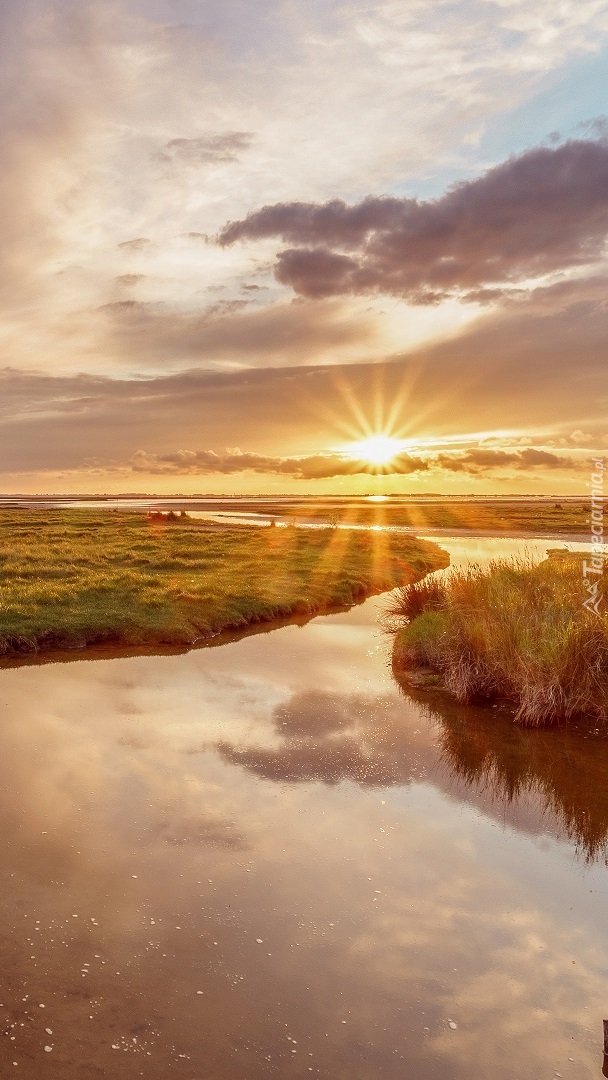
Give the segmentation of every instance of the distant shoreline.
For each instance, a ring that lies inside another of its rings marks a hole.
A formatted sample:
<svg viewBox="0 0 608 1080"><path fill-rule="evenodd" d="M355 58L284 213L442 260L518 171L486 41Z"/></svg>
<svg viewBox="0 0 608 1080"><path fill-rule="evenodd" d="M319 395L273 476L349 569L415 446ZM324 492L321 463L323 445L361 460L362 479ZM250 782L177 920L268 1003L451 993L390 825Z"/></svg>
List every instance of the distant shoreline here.
<svg viewBox="0 0 608 1080"><path fill-rule="evenodd" d="M498 495L443 495L436 493L408 495L404 494L328 495L224 495L202 494L193 495L173 494L166 495L137 493L108 495L98 494L39 494L15 493L11 494L0 494L0 508L7 506L25 508L35 505L43 505L51 508L82 503L91 509L98 505L102 508L113 502L127 509L127 504L139 504L143 509L151 504L155 507L192 507L196 504L231 505L246 503L255 504L261 502L279 504L315 503L320 505L333 504L344 506L347 502L358 503L378 502L387 505L430 503L490 503L505 504L509 503L537 505L543 503L587 504L588 500L584 493L576 495L528 495L520 494Z"/></svg>
<svg viewBox="0 0 608 1080"><path fill-rule="evenodd" d="M511 530L495 531L497 530L487 531L463 529L459 530L437 528L433 529L418 530L421 537L449 536L488 539L512 539L549 540L566 543L585 543L587 534L580 532L557 533L526 530L522 531Z"/></svg>
<svg viewBox="0 0 608 1080"><path fill-rule="evenodd" d="M109 515L126 512L141 514L153 512L184 511L200 522L204 520L228 527L243 524L267 525L271 523L313 526L342 526L396 530L412 535L494 538L543 539L564 543L586 541L589 535L589 507L586 498L569 496L559 500L546 496L413 497L395 496L292 497L246 496L221 497L137 496L36 496L0 496L0 515L12 513L36 515L63 510L79 513L97 511Z"/></svg>

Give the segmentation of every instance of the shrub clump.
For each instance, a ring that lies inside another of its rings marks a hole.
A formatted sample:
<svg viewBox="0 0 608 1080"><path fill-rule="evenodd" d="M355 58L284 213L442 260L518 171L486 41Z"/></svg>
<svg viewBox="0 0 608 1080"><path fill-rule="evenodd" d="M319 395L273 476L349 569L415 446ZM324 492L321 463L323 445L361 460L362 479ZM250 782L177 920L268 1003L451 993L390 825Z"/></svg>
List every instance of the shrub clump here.
<svg viewBox="0 0 608 1080"><path fill-rule="evenodd" d="M551 558L537 566L526 560L503 561L456 571L441 580L433 578L399 589L388 611L395 637L393 663L400 672L423 667L439 674L445 687L461 702L501 698L514 703L516 722L533 725L585 718L604 724L608 723L608 618L584 610L580 559L573 557Z"/></svg>

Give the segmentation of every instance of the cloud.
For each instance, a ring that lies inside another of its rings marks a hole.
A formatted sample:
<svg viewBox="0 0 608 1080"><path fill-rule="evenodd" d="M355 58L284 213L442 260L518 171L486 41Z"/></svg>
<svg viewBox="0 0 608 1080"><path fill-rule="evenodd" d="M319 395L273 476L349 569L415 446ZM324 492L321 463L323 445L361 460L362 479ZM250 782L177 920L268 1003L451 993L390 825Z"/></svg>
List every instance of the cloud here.
<svg viewBox="0 0 608 1080"><path fill-rule="evenodd" d="M139 237L122 242L118 244L118 248L123 251L137 253L148 250L149 248L153 246L153 242L148 238L144 237Z"/></svg>
<svg viewBox="0 0 608 1080"><path fill-rule="evenodd" d="M529 447L515 452L482 448L447 454L438 454L435 460L440 467L449 471L468 473L472 475L484 472L510 467L525 470L538 468L545 469L575 469L581 466L573 457L560 456L544 450Z"/></svg>
<svg viewBox="0 0 608 1080"><path fill-rule="evenodd" d="M93 460L108 470L125 465L140 448L154 455L173 454L177 448L204 449L238 445L261 456L302 458L362 437L361 415L373 424L377 407L385 420L392 413L398 437L432 439L435 452L463 433L496 432L491 447L485 438L482 449L516 453L526 449L555 450L556 456L574 454L579 462L606 443L606 343L608 332L605 282L599 278L544 288L489 314L455 338L377 363L337 363L332 336L342 332L341 357L351 359L359 342L356 321L339 317L331 301L274 305L254 318L249 310L206 322L146 306L112 309L97 316L106 320L105 354L130 358L130 370L137 372L139 359L182 358L191 368L170 374L75 374L71 376L6 368L0 371L0 455L4 474L46 469L76 469ZM528 473L514 461L486 472L471 460L459 470L455 449L445 473L428 469L418 475L426 479L452 478L452 490L470 489L468 477L517 478L517 490L529 490L527 475L547 489L580 491L580 479L563 468L535 465ZM236 347L260 367L212 368L212 359L233 359ZM335 364L310 366L306 356L321 356L325 347ZM257 473L234 473L234 489L244 489ZM289 473L275 473L274 488L291 489ZM460 453L479 448L477 437L460 444ZM22 480L6 480L4 490L22 489ZM287 355L294 356L290 366L269 366ZM323 481L311 481L308 490L322 490ZM71 490L73 475L62 485Z"/></svg>
<svg viewBox="0 0 608 1080"><path fill-rule="evenodd" d="M155 454L140 450L132 458L130 464L134 471L155 475L187 475L232 474L250 471L265 474L286 475L299 480L308 480L357 475L407 475L429 471L460 472L474 475L512 467L520 470L543 469L576 469L581 466L573 459L533 448L512 452L481 448L467 451L424 455L400 454L381 468L368 461L338 453L314 454L297 457L284 457L256 454L235 449L219 454L211 450L182 450L165 454Z"/></svg>
<svg viewBox="0 0 608 1080"><path fill-rule="evenodd" d="M45 468L74 469L92 458L109 467L127 462L142 447L152 454L170 454L181 447L189 449L238 445L261 455L300 457L362 437L361 414L373 423L376 407L387 418L392 408L397 436L431 438L438 453L442 442L467 432L496 432L495 442L483 448L514 452L531 448L565 454L583 444L570 441L570 432L585 432L585 450L599 449L606 432L606 346L608 319L603 281L569 284L567 288L536 291L528 301L514 303L501 313L491 313L458 337L381 363L348 363L311 366L304 362L324 333L325 304L299 301L252 319L248 311L204 324L192 316L183 323L170 314L123 307L104 312L119 347L137 372L137 359L149 350L157 360L165 354L191 361L191 369L171 374L114 376L81 373L70 376L0 369L0 455L5 473ZM261 367L232 370L198 366L198 358L229 357L242 340L245 356L260 358ZM343 356L348 357L357 342L356 325L343 324ZM567 475L567 469L536 467L532 472L548 484ZM271 367L272 360L281 358L279 338L295 360L289 367ZM525 477L525 470L513 463L493 475ZM449 473L455 480L470 475L453 456ZM478 438L460 446L474 448Z"/></svg>
<svg viewBox="0 0 608 1080"><path fill-rule="evenodd" d="M274 473L304 480L377 473L378 469L368 462L335 453L306 455L299 457L282 457L256 454L236 449L219 454L210 450L183 450L172 453L159 455L138 451L131 460L131 467L136 471L150 474L189 475L222 474L226 475L249 471L266 474ZM430 467L424 459L404 454L393 462L389 470L403 475L426 470Z"/></svg>
<svg viewBox="0 0 608 1080"><path fill-rule="evenodd" d="M117 285L126 287L135 286L145 279L145 275L132 273L118 275L115 279Z"/></svg>
<svg viewBox="0 0 608 1080"><path fill-rule="evenodd" d="M434 201L369 197L351 207L339 199L323 204L293 202L270 205L224 227L218 238L220 244L277 237L293 246L278 253L275 273L278 280L308 299L384 292L417 303L436 302L454 294L478 290L472 295L478 302L497 298L495 289L484 297L483 287L522 282L530 278L589 264L603 255L608 227L608 141L574 140L556 148L539 147L505 161L474 180L458 183Z"/></svg>
<svg viewBox="0 0 608 1080"><path fill-rule="evenodd" d="M608 138L608 116L604 115L600 115L578 125L577 129L588 138L604 139Z"/></svg>
<svg viewBox="0 0 608 1080"><path fill-rule="evenodd" d="M191 138L175 138L166 143L163 150L159 155L160 160L177 165L200 166L217 163L227 163L237 161L242 152L246 151L254 142L254 136L251 132L235 131L226 132Z"/></svg>
<svg viewBox="0 0 608 1080"><path fill-rule="evenodd" d="M85 189L84 179L97 161L108 111L120 100L120 64L112 47L116 26L105 5L58 3L43 7L34 0L23 0L18 4L4 5L0 17L0 125L3 131L0 149L0 228L3 236L0 257L0 302L10 309L12 318L21 303L40 303L57 282L47 271L64 253L65 242L96 214L94 188ZM29 323L35 313L28 307Z"/></svg>
<svg viewBox="0 0 608 1080"><path fill-rule="evenodd" d="M500 112L530 97L540 77L580 50L603 40L607 21L594 0L561 6L542 3L542 15L528 22L522 1L501 5L472 0L457 6L385 3L296 4L297 16L286 6L255 5L246 27L216 3L176 26L162 23L168 6L62 0L24 0L3 6L0 32L1 210L0 298L9 302L2 312L2 354L5 363L54 371L148 371L227 361L230 365L318 363L380 359L423 333L400 333L402 313L368 311L367 302L349 302L352 323L360 325L361 339L312 341L319 322L310 308L300 334L268 325L257 350L248 345L258 331L244 319L219 341L196 341L196 316L204 317L204 291L214 283L236 297L244 281L267 285L268 254L204 243L230 218L239 220L266 201L319 203L345 191L356 204L366 193L434 187L438 176L467 173L480 154L472 136ZM145 272L136 296L156 308L158 319L108 330L111 315L98 309L124 295L124 271ZM458 310L430 328L433 336L460 321ZM416 325L431 326L432 313L419 312ZM330 248L330 254L354 257L358 252ZM256 298L277 302L277 288Z"/></svg>
<svg viewBox="0 0 608 1080"><path fill-rule="evenodd" d="M249 301L242 298L221 300L201 311L173 311L168 305L130 300L113 301L98 308L103 317L107 351L115 358L150 366L181 364L185 362L211 363L225 361L241 365L258 362L265 366L275 363L337 362L340 357L349 358L368 352L378 335L378 327L363 312L354 312L342 301L330 300L321 304L300 300L268 304L262 307L248 308Z"/></svg>

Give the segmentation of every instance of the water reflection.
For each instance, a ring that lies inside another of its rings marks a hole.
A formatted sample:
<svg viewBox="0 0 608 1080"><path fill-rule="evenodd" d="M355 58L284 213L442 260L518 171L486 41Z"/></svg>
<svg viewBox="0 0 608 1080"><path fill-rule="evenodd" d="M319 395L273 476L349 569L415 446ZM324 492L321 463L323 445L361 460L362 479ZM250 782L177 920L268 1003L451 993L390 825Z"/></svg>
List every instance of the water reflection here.
<svg viewBox="0 0 608 1080"><path fill-rule="evenodd" d="M605 838L604 802L575 779L584 770L598 790L604 783L598 742L567 741L558 767L541 740L530 753L503 721L402 695L391 677L386 642L375 629L378 601L349 612L199 652L17 668L1 672L2 752L0 756L0 941L2 946L0 1076L166 1080L173 1075L189 1080L303 1080L529 1080L552 1076L588 1080L601 1070L601 1029L608 969L605 868L598 855Z"/></svg>
<svg viewBox="0 0 608 1080"><path fill-rule="evenodd" d="M485 709L458 705L440 690L417 690L403 682L402 687L405 697L419 705L426 716L437 723L439 752L451 775L471 792L482 795L487 805L499 809L502 816L534 800L539 804L543 819L554 834L567 837L587 860L608 862L608 756L605 738L596 730L530 730L514 725L508 708Z"/></svg>
<svg viewBox="0 0 608 1080"><path fill-rule="evenodd" d="M299 693L273 710L272 722L278 745L270 746L244 746L221 742L216 746L224 760L243 766L265 779L301 783L317 779L329 784L349 779L363 786L401 784L424 777L429 763L429 747L419 746L409 727L403 725L403 710L397 697L378 698L359 694L333 694L313 690Z"/></svg>
<svg viewBox="0 0 608 1080"><path fill-rule="evenodd" d="M526 730L514 725L509 710L461 706L440 691L418 690L402 683L404 698L417 706L415 720L425 719L431 723L414 729L404 721L403 702L396 698L304 691L273 709L272 720L276 744L247 746L220 741L216 748L224 760L238 765L267 780L302 784L314 780L332 784L347 780L363 786L405 786L414 781L431 780L437 788L531 834L546 833L572 842L584 859L608 861L608 760L604 739L592 731L556 731Z"/></svg>

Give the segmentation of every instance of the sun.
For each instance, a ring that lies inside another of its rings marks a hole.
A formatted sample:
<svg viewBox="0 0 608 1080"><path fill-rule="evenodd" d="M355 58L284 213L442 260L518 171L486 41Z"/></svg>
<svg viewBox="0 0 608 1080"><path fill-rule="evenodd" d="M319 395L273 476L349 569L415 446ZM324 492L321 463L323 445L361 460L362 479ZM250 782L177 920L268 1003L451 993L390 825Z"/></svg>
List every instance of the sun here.
<svg viewBox="0 0 608 1080"><path fill-rule="evenodd" d="M390 463L397 455L403 451L404 445L403 441L393 437L382 434L377 434L362 440L345 445L342 450L353 458L363 460L375 465L384 465Z"/></svg>

